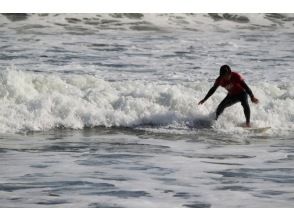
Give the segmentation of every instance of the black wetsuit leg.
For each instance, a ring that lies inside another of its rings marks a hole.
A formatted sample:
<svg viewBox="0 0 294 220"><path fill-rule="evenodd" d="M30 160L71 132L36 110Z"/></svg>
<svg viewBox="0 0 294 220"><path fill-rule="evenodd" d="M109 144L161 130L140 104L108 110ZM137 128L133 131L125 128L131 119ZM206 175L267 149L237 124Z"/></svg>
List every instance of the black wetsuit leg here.
<svg viewBox="0 0 294 220"><path fill-rule="evenodd" d="M218 119L219 115L223 113L224 109L230 106L231 106L236 103L239 102L239 98L240 97L236 96L227 95L219 105L217 108L216 113L216 120Z"/></svg>
<svg viewBox="0 0 294 220"><path fill-rule="evenodd" d="M246 92L243 92L238 95L235 96L227 95L224 99L219 105L217 108L216 113L216 120L218 119L219 115L223 113L224 109L237 103L237 102L241 102L241 103L243 107L244 112L247 124L248 123L250 122L250 108L248 102L248 98Z"/></svg>
<svg viewBox="0 0 294 220"><path fill-rule="evenodd" d="M246 119L246 123L250 123L250 113L251 113L248 101L248 95L244 92L240 94L240 98L241 104L243 108L245 117Z"/></svg>

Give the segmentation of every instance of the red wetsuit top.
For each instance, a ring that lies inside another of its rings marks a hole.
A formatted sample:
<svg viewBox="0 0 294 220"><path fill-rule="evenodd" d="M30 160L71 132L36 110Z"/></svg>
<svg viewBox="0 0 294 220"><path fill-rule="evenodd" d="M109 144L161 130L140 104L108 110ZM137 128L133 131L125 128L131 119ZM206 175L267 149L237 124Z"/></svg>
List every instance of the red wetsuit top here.
<svg viewBox="0 0 294 220"><path fill-rule="evenodd" d="M244 84L244 79L240 74L235 72L231 72L231 76L230 79L227 80L222 77L221 76L216 79L215 84L217 86L221 86L225 88L228 92L229 95L237 95L244 91L245 91Z"/></svg>

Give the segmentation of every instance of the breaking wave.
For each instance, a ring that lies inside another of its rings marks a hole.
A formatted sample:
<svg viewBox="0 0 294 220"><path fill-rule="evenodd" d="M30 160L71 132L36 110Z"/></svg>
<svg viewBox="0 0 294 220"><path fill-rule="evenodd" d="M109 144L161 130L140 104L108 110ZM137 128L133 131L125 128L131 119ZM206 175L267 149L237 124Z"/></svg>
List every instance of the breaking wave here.
<svg viewBox="0 0 294 220"><path fill-rule="evenodd" d="M112 82L104 80L94 75L58 74L39 74L13 69L9 69L0 73L0 132L5 133L29 131L44 131L56 128L82 129L86 127L119 127L142 128L146 127L173 128L190 128L192 124L195 129L199 129L212 127L217 130L229 132L238 130L237 125L245 121L241 105L235 105L226 110L217 122L213 122L214 111L218 104L224 97L226 93L223 89L219 89L204 105L198 107L197 102L205 95L210 86L208 83L192 82L181 83L174 85L163 82L150 82L143 80ZM259 105L251 104L252 118L254 126L271 126L276 133L294 130L294 100L293 85L285 83L276 84L270 83L259 83L251 86L255 94L261 101Z"/></svg>

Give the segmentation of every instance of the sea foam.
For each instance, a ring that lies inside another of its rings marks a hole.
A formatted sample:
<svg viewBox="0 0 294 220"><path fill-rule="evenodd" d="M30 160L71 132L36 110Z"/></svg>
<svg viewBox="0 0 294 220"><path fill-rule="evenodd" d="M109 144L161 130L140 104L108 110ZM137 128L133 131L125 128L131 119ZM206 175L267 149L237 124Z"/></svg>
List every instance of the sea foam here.
<svg viewBox="0 0 294 220"><path fill-rule="evenodd" d="M196 129L202 129L203 121L213 121L214 111L221 100L225 97L226 93L224 89L219 88L217 92L201 106L196 104L204 97L211 85L207 83L194 82L173 84L169 84L165 82L149 82L144 80L126 81L121 82L117 81L111 82L94 75L82 75L70 74L64 75L51 73L47 74L39 74L12 69L8 69L0 73L0 133L30 131L44 131L60 127L62 128L79 129L101 126L108 127L127 127L134 128L155 127L159 128L169 126L175 128L193 124ZM293 86L289 83L277 84L261 83L250 86L261 102L257 105L251 104L251 112L253 125L259 127L270 126L278 132L293 130L294 113ZM217 122L213 122L212 127L222 132L238 131L237 126L245 120L241 105L237 104L227 109Z"/></svg>

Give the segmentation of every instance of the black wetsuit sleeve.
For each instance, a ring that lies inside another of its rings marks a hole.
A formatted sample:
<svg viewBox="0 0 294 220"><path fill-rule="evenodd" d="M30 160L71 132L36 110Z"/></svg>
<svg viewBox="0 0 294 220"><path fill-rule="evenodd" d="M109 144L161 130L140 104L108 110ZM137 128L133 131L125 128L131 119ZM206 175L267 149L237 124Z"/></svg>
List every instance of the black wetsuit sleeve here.
<svg viewBox="0 0 294 220"><path fill-rule="evenodd" d="M245 82L244 79L241 84L241 86L245 89L246 93L251 97L249 98L253 98L254 96L252 92L252 91Z"/></svg>
<svg viewBox="0 0 294 220"><path fill-rule="evenodd" d="M218 87L218 85L214 85L208 92L204 99L203 100L205 101L215 92Z"/></svg>

